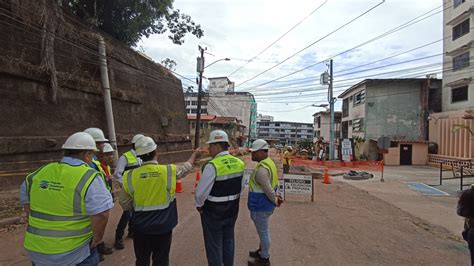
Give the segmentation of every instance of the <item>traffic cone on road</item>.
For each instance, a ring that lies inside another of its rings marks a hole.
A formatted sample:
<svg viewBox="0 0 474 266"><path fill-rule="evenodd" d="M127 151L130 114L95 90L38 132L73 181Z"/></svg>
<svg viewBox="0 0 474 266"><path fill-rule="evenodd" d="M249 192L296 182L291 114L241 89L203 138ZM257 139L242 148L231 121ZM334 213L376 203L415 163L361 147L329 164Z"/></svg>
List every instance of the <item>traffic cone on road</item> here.
<svg viewBox="0 0 474 266"><path fill-rule="evenodd" d="M323 183L326 184L331 184L329 180L329 176L328 169L327 166L324 171L324 176Z"/></svg>
<svg viewBox="0 0 474 266"><path fill-rule="evenodd" d="M196 177L194 186L194 190L195 190L200 180L200 171L198 171L200 170L196 171Z"/></svg>
<svg viewBox="0 0 474 266"><path fill-rule="evenodd" d="M176 193L180 193L184 192L183 185L182 187L182 182L180 179L176 181Z"/></svg>

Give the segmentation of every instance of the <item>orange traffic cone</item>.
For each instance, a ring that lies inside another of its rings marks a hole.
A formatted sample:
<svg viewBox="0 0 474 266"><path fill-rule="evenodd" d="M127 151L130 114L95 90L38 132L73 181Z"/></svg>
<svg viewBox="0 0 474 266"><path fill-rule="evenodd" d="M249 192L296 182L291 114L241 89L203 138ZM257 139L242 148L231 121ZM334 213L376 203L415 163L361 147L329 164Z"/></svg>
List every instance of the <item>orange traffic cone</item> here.
<svg viewBox="0 0 474 266"><path fill-rule="evenodd" d="M184 192L183 185L182 187L182 182L179 178L176 182L176 193L180 193Z"/></svg>
<svg viewBox="0 0 474 266"><path fill-rule="evenodd" d="M195 181L194 188L195 190L200 180L200 171L196 171L196 177Z"/></svg>
<svg viewBox="0 0 474 266"><path fill-rule="evenodd" d="M324 171L324 178L323 183L326 184L331 184L329 180L329 176L328 169L327 166Z"/></svg>

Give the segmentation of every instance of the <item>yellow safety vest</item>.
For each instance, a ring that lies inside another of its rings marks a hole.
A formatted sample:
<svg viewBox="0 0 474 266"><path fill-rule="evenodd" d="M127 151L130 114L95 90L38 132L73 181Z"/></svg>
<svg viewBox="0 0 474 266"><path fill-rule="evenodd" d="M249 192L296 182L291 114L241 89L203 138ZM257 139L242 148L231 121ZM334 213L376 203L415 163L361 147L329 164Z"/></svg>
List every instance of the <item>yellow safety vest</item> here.
<svg viewBox="0 0 474 266"><path fill-rule="evenodd" d="M250 178L249 185L250 192L263 193L263 191L260 185L255 181L255 177L257 172L260 167L262 167L268 170L271 176L270 175L271 181L271 185L274 190L277 188L278 184L278 173L277 168L273 160L268 157L267 158L263 160L258 163Z"/></svg>
<svg viewBox="0 0 474 266"><path fill-rule="evenodd" d="M30 208L29 219L24 242L24 246L27 250L45 254L59 254L71 251L81 246L92 238L92 231L90 218L87 214L85 203L85 196L88 188L95 178L99 173L85 164L77 166L73 166L63 163L51 163L27 176L26 181L26 186L30 201Z"/></svg>
<svg viewBox="0 0 474 266"><path fill-rule="evenodd" d="M176 181L176 165L170 164L166 165L152 164L145 164L137 168L124 172L123 190L132 197L135 211L146 211L163 210L169 207L170 203L175 199Z"/></svg>
<svg viewBox="0 0 474 266"><path fill-rule="evenodd" d="M99 171L100 175L102 178L108 191L110 192L111 190L112 189L107 181L107 177L106 179L107 174L106 173L101 166L101 165L100 161L96 160L93 160L93 162ZM109 173L111 173L111 170L109 166L107 166L108 168Z"/></svg>
<svg viewBox="0 0 474 266"><path fill-rule="evenodd" d="M129 150L122 155L125 156L125 157L127 161L127 165L125 168L125 170L128 170L139 167L140 165L140 163L137 157L133 154L131 150Z"/></svg>

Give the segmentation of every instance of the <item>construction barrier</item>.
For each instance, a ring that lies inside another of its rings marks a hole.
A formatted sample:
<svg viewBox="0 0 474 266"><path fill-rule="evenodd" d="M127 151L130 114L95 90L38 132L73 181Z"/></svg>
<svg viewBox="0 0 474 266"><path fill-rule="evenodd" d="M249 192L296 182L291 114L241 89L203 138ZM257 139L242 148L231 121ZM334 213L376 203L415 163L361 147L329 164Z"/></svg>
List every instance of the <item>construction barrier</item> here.
<svg viewBox="0 0 474 266"><path fill-rule="evenodd" d="M327 167L330 170L338 169L347 170L351 170L356 169L381 172L383 169L383 161L354 161L350 162L332 161L323 161L311 160L299 158L293 158L291 165L294 166L302 166L315 168L319 168L323 169Z"/></svg>

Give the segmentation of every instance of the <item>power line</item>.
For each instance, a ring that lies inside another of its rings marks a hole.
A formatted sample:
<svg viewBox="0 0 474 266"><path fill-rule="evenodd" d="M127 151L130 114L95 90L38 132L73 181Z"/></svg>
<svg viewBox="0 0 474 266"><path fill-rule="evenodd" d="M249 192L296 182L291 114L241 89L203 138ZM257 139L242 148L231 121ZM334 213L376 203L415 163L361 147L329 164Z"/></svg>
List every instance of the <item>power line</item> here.
<svg viewBox="0 0 474 266"><path fill-rule="evenodd" d="M252 77L237 85L236 88L258 77L271 70L287 61L303 51L307 49L328 37L350 24L362 17L385 2L385 0L381 0L383 1L381 2L376 5L365 11L361 14L350 20L329 33L308 45L302 49L293 54L277 64Z"/></svg>
<svg viewBox="0 0 474 266"><path fill-rule="evenodd" d="M265 82L253 87L253 88L257 88L270 83L277 81L308 69L325 62L330 59L341 55L353 50L361 47L377 40L383 38L401 30L422 21L439 13L449 8L449 6L440 11L434 13L428 16L426 15L441 7L442 5L426 12L421 15L414 18L390 30L375 37L356 46L346 50L313 64L311 64L303 68L290 73L272 80Z"/></svg>
<svg viewBox="0 0 474 266"><path fill-rule="evenodd" d="M249 64L255 59L262 54L279 41L294 29L297 27L308 18L312 15L324 5L328 2L325 0L324 2L312 11L282 35L266 47L256 55L249 60L244 64L238 68L228 75L229 78L231 76L242 69L247 65Z"/></svg>

